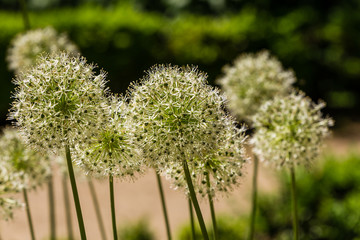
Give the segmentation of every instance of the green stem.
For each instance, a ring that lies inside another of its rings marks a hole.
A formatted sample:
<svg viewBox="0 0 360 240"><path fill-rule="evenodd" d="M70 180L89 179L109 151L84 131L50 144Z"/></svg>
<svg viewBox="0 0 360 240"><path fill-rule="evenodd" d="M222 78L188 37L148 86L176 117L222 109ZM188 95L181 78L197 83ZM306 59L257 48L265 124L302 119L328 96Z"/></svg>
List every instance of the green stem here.
<svg viewBox="0 0 360 240"><path fill-rule="evenodd" d="M292 204L293 222L293 238L294 240L298 240L299 236L298 226L298 222L297 203L296 192L295 175L295 171L294 167L291 167L290 172L291 170L291 186Z"/></svg>
<svg viewBox="0 0 360 240"><path fill-rule="evenodd" d="M190 198L188 199L189 205L190 219L192 234L192 240L196 240L195 226L194 222L193 209L191 200Z"/></svg>
<svg viewBox="0 0 360 240"><path fill-rule="evenodd" d="M255 156L254 157L254 166L253 171L252 190L252 209L250 219L250 230L248 239L251 240L255 239L254 238L255 220L256 216L257 198L257 184L258 166L259 159Z"/></svg>
<svg viewBox="0 0 360 240"><path fill-rule="evenodd" d="M30 23L28 13L26 2L26 0L19 0L21 6L22 14L24 25L24 29L26 30L30 30Z"/></svg>
<svg viewBox="0 0 360 240"><path fill-rule="evenodd" d="M206 228L201 211L195 192L192 182L191 177L188 166L186 160L183 160L183 167L185 174L185 176L187 183L190 195L191 200L193 204L195 211L197 215L198 220L202 233L204 240L209 240L209 239Z"/></svg>
<svg viewBox="0 0 360 240"><path fill-rule="evenodd" d="M168 240L172 240L171 235L170 227L169 223L167 211L165 201L164 193L163 191L161 179L159 173L155 170L156 173L158 186L160 194L161 200L163 211L166 227Z"/></svg>
<svg viewBox="0 0 360 240"><path fill-rule="evenodd" d="M48 185L48 189L49 205L49 209L50 227L50 238L51 240L55 240L56 239L56 235L55 210L55 202L54 193L53 182L53 178L52 173L49 178Z"/></svg>
<svg viewBox="0 0 360 240"><path fill-rule="evenodd" d="M65 148L67 163L71 186L74 200L77 216L78 222L81 238L82 240L86 240L86 234L83 220L80 202L77 189L74 173L72 163L70 151L70 149L68 145L66 145Z"/></svg>
<svg viewBox="0 0 360 240"><path fill-rule="evenodd" d="M210 208L212 221L214 234L214 239L217 240L218 240L218 233L216 221L215 211L213 201L213 199L210 192L211 185L210 184L210 177L208 173L206 176L208 191L208 196Z"/></svg>
<svg viewBox="0 0 360 240"><path fill-rule="evenodd" d="M74 239L73 232L72 222L70 209L71 209L69 196L68 192L68 188L67 177L66 173L63 173L62 180L63 190L64 200L65 210L66 220L67 226L68 240L72 240Z"/></svg>
<svg viewBox="0 0 360 240"><path fill-rule="evenodd" d="M101 234L103 240L104 240L108 239L106 237L105 229L103 221L101 214L101 213L98 201L96 194L95 188L93 184L93 183L89 177L88 180L88 184L92 198L95 209L96 214L100 230Z"/></svg>
<svg viewBox="0 0 360 240"><path fill-rule="evenodd" d="M115 213L114 193L113 181L113 177L110 173L109 178L109 184L110 194L111 210L112 218L113 236L114 240L117 240L117 229Z"/></svg>
<svg viewBox="0 0 360 240"><path fill-rule="evenodd" d="M34 230L31 216L30 208L27 194L27 191L24 187L23 189L23 196L24 198L27 215L29 226L30 231L31 235L31 239L34 240L35 240Z"/></svg>

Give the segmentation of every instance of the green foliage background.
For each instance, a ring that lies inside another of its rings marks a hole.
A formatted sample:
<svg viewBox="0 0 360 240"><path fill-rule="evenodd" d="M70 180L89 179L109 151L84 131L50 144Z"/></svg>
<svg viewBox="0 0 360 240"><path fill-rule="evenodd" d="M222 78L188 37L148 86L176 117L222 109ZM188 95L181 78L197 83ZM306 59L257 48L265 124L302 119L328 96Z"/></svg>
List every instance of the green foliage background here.
<svg viewBox="0 0 360 240"><path fill-rule="evenodd" d="M118 238L120 239L133 240L154 240L156 239L154 234L150 228L147 219L143 218L136 222L127 223L119 228L118 231Z"/></svg>
<svg viewBox="0 0 360 240"><path fill-rule="evenodd" d="M125 92L130 82L139 79L148 68L156 63L189 64L199 65L200 70L207 72L211 83L220 75L222 66L232 62L235 57L243 52L253 52L266 48L279 58L287 68L293 68L299 80L298 86L315 100L321 98L328 102L328 111L333 115L357 116L355 109L359 108L360 102L358 92L360 88L360 19L360 0L328 2L322 7L318 1L291 5L278 3L274 6L265 1L243 2L232 5L236 6L223 13L211 14L199 11L195 14L190 13L191 4L183 11L173 14L163 14L159 11L146 11L147 7L146 2L138 8L129 3L111 4L106 7L98 5L80 5L76 7L51 8L45 11L32 11L30 15L31 24L33 28L43 27L51 25L61 32L67 32L72 40L79 46L83 55L109 73L110 85L113 92ZM6 50L10 41L15 35L24 30L20 12L4 10L0 12L0 74L1 78L0 103L1 124L4 124L10 99L12 73L8 72L5 60Z"/></svg>
<svg viewBox="0 0 360 240"><path fill-rule="evenodd" d="M300 168L296 168L296 178L300 234L300 239L325 240L352 239L360 239L360 171L353 171L360 167L360 154L350 154L346 156L338 157L333 155L329 155L318 164L308 171ZM290 175L285 172L279 172L279 177L280 187L279 191L273 194L260 194L259 198L255 230L255 239L272 239L281 240L292 239L291 193L290 192ZM220 239L247 239L249 224L248 216L238 216L219 216L218 225L220 235ZM191 230L189 226L185 226L179 233L179 239L184 240L191 239ZM200 237L201 235L199 228L197 231Z"/></svg>

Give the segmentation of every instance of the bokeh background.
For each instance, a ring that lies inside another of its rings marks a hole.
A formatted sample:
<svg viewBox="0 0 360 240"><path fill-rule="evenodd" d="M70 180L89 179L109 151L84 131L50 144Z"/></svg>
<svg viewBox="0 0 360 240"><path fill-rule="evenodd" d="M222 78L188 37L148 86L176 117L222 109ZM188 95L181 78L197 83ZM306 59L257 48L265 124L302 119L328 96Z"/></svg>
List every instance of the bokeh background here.
<svg viewBox="0 0 360 240"><path fill-rule="evenodd" d="M236 0L28 0L31 28L52 26L59 32L66 32L88 60L108 72L109 86L112 92L125 93L130 83L142 77L145 71L155 64L166 63L181 65L196 65L207 74L211 85L220 76L222 67L232 62L239 54L267 49L281 61L286 68L293 68L298 79L296 85L315 101L322 98L328 105L323 111L335 119L334 136L329 140L325 158L321 158L312 171L299 171L299 193L300 215L303 239L355 239L360 236L360 175L358 170L360 165L360 52L360 0L337 1L333 0L302 1ZM291 239L291 221L287 204L289 200L287 175L274 172L263 168L260 172L260 193L276 192L270 197L260 197L258 231L258 239ZM154 175L149 174L136 183L117 183L118 217L130 222L146 215L151 229L156 232L156 239L165 239L165 229ZM0 125L9 124L6 117L11 99L13 73L8 71L5 56L11 39L24 28L19 2L12 0L0 0ZM249 206L251 165L242 186L227 199L216 202L216 208L221 212L247 215ZM186 200L182 193L174 191L165 183L173 232L179 232L180 225L187 221ZM42 189L32 194L36 232L45 239L48 235L47 223L46 190ZM0 233L6 240L29 239L25 212L17 213L14 222L1 223ZM246 217L222 218L219 224L222 230L230 232L227 239L239 239L248 230ZM92 235L88 239L100 239L96 221L92 209L91 200L83 197L89 195L86 184L80 182L80 193L84 205L88 230ZM111 232L107 186L107 182L96 182L109 237ZM58 217L59 231L64 237L66 232L63 211L60 207ZM58 204L62 206L60 183L58 178ZM74 214L73 223L76 232L76 218ZM201 207L207 208L205 200ZM205 216L209 218L209 212L205 211Z"/></svg>

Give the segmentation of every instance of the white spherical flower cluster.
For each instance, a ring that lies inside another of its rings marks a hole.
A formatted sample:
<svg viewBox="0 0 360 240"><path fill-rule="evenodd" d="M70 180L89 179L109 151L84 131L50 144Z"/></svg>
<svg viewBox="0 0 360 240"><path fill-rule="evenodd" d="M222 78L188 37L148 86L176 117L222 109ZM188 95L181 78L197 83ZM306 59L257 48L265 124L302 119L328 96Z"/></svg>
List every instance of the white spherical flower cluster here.
<svg viewBox="0 0 360 240"><path fill-rule="evenodd" d="M111 176L118 177L128 177L133 178L135 174L141 172L142 159L141 159L139 147L134 138L134 121L130 121L128 107L126 101L126 99L121 96L112 96L109 100L109 106L108 106L105 114L106 118L102 121L98 122L97 129L91 133L91 136L83 144L79 145L78 153L78 164L89 174L99 177Z"/></svg>
<svg viewBox="0 0 360 240"><path fill-rule="evenodd" d="M333 120L329 118L323 118L320 110L326 105L324 103L316 104L312 102L310 98L306 97L304 93L300 92L294 92L285 97L276 97L271 101L266 102L255 116L253 120L256 131L251 141L254 146L254 153L262 160L279 168L284 166L289 167L302 164L308 167L319 154L325 137L329 135L329 127L333 125Z"/></svg>
<svg viewBox="0 0 360 240"><path fill-rule="evenodd" d="M145 158L149 161L149 165L154 167L160 171L167 172L179 169L183 161L187 161L191 170L195 165L203 166L207 163L212 162L211 171L221 171L222 164L226 164L222 160L226 157L234 157L240 162L237 174L241 171L242 164L244 160L243 153L244 129L236 129L232 118L225 113L223 108L225 100L218 90L207 84L206 75L200 72L196 68L158 65L150 69L147 76L143 78L140 84L133 86L130 104L132 108L130 112L133 120L138 122L136 135L137 141L144 142L143 151ZM216 158L217 161L209 161Z"/></svg>
<svg viewBox="0 0 360 240"><path fill-rule="evenodd" d="M12 218L13 216L13 212L15 209L23 207L23 204L17 200L12 198L6 197L1 197L0 195L0 219L2 219L7 220ZM0 194L1 196L1 192Z"/></svg>
<svg viewBox="0 0 360 240"><path fill-rule="evenodd" d="M218 151L217 156L205 157L201 162L196 159L189 162L189 168L193 181L194 188L197 193L204 198L210 196L214 197L218 195L225 195L233 190L234 187L240 184L240 178L243 174L242 168L247 159L243 147L245 141L244 130L236 128L232 125L227 125L221 136L224 145L220 145L218 149L213 149L213 151ZM181 188L188 194L188 188L185 177L181 164L173 164L166 172L166 176L171 179L174 189Z"/></svg>
<svg viewBox="0 0 360 240"><path fill-rule="evenodd" d="M99 118L105 115L105 109L103 105L106 100L106 96L105 80L106 74L102 71L98 76L94 72L94 66L87 63L85 58L81 57L73 57L66 53L48 55L41 58L36 66L29 71L23 73L14 80L16 87L14 97L15 99L10 110L9 119L16 120L15 124L17 125L27 138L29 144L39 149L52 150L56 152L63 150L65 145L73 145L87 138L86 133L90 133L92 128L96 128Z"/></svg>
<svg viewBox="0 0 360 240"><path fill-rule="evenodd" d="M10 46L8 50L7 59L9 65L9 69L14 71L18 74L32 66L34 66L38 57L43 53L51 53L59 51L66 51L75 55L78 53L78 49L68 38L66 34L58 34L55 29L49 27L42 29L31 30L21 34L17 35L11 42Z"/></svg>
<svg viewBox="0 0 360 240"><path fill-rule="evenodd" d="M269 51L263 51L256 54L242 54L234 61L233 66L225 66L223 69L224 75L216 82L221 85L221 86L228 99L228 105L230 110L241 119L245 120L251 124L251 118L258 110L262 104L278 95L287 95L291 90L292 84L296 81L293 71L289 70L284 70L280 62L274 57L270 56Z"/></svg>
<svg viewBox="0 0 360 240"><path fill-rule="evenodd" d="M4 219L7 220L13 217L13 210L17 208L22 206L22 204L18 201L8 196L21 190L21 186L18 180L17 174L9 172L9 163L4 161L2 158L0 161L0 219Z"/></svg>
<svg viewBox="0 0 360 240"><path fill-rule="evenodd" d="M19 178L19 173L15 172L11 172L11 167L9 161L5 160L3 156L2 155L0 162L0 196L4 194L13 193L19 192L21 189L23 185L19 182L20 176Z"/></svg>
<svg viewBox="0 0 360 240"><path fill-rule="evenodd" d="M47 181L51 173L50 163L49 156L45 154L42 154L31 149L27 146L24 140L19 131L9 127L4 129L3 130L3 134L0 138L0 153L1 151L0 161L4 163L7 170L8 177L7 181L12 180L12 185L14 189L24 189L22 188L31 189L35 188L38 186Z"/></svg>

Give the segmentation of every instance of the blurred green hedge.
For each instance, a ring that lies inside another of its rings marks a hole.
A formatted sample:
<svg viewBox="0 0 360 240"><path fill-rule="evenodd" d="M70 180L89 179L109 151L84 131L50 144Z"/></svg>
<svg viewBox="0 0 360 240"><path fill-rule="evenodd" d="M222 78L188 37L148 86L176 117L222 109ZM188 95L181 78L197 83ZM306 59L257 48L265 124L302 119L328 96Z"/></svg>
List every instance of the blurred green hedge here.
<svg viewBox="0 0 360 240"><path fill-rule="evenodd" d="M150 229L148 221L146 218L141 218L140 220L133 222L126 222L125 224L118 228L117 233L118 231L118 237L119 239L130 240L156 240L155 235L151 229Z"/></svg>
<svg viewBox="0 0 360 240"><path fill-rule="evenodd" d="M292 67L300 80L298 86L315 99L321 98L329 103L330 110L343 110L354 114L354 109L360 106L357 91L360 87L360 32L356 30L360 23L360 4L353 6L345 6L328 10L326 15L321 15L309 6L305 5L292 9L282 14L272 15L268 12L254 7L244 7L235 13L214 17L202 15L193 15L184 13L172 18L167 17L157 12L144 12L136 9L127 3L107 8L87 5L74 8L64 8L30 13L30 20L33 28L52 26L61 32L67 32L72 40L80 47L83 55L109 73L110 87L114 92L124 92L131 81L139 79L148 68L156 63L189 64L199 65L200 70L207 72L211 83L220 75L222 66L229 63L240 53L268 49L282 61L286 67ZM0 109L1 123L3 124L10 100L10 92L13 88L11 83L12 73L8 72L5 60L6 50L10 41L15 35L23 30L21 13L0 11L0 72L2 88L0 94Z"/></svg>
<svg viewBox="0 0 360 240"><path fill-rule="evenodd" d="M301 239L360 239L360 172L355 170L360 166L360 154L350 154L342 158L329 155L325 158L323 164L319 165L308 171L298 169L296 174L298 202L299 220ZM261 199L259 203L259 220L265 227L265 232L269 235L271 239L290 239L292 235L292 225L289 213L291 213L290 184L290 177L284 174L281 179L282 181L280 194L276 197L267 196Z"/></svg>
<svg viewBox="0 0 360 240"><path fill-rule="evenodd" d="M337 157L329 155L318 165L307 171L299 167L296 171L296 177L300 238L306 240L310 239L315 240L319 240L360 239L360 170L360 155L358 154L350 154L344 157ZM280 188L276 194L260 194L259 197L255 230L255 239L270 239L283 240L292 239L292 224L290 182L290 176L284 172L279 172ZM249 221L248 216L220 216L218 218L218 226L221 237L218 239L247 239L247 235L249 230ZM191 230L189 226L184 226L179 233L179 239L184 240L191 239ZM208 226L210 234L212 234L210 222ZM197 234L201 237L201 232L197 228Z"/></svg>

